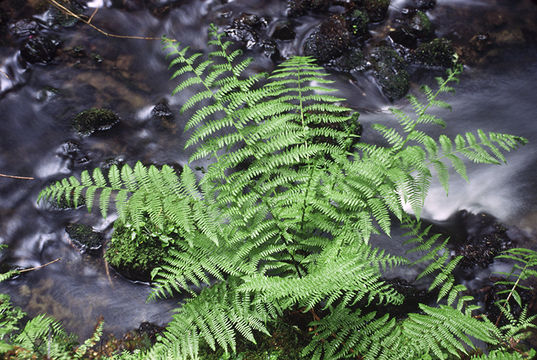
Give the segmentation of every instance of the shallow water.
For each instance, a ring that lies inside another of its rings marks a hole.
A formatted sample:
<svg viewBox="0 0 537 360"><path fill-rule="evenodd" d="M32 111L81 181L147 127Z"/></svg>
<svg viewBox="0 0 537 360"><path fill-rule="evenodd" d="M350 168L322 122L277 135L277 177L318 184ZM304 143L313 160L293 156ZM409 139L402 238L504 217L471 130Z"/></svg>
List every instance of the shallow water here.
<svg viewBox="0 0 537 360"><path fill-rule="evenodd" d="M185 164L190 152L182 148L186 137L181 131L186 120L177 110L188 94L173 98L169 95L174 86L168 79L167 63L160 42L107 38L86 26L79 24L72 28L53 30L64 41L63 50L51 65L22 66L17 46L0 46L0 70L9 75L9 79L0 73L0 173L36 177L33 181L0 178L0 243L8 244L10 249L5 261L25 267L37 266L57 258L61 260L45 268L0 285L0 291L10 293L13 299L32 315L45 311L66 323L68 329L87 337L99 316L104 315L107 330L119 334L136 327L143 321L165 323L176 301L144 302L150 290L147 285L126 281L112 271L109 278L102 261L81 254L71 245L65 230L67 224L79 222L93 226L96 230L109 232L113 218L104 220L81 209L74 211L51 210L36 204L37 193L47 184L66 175L77 175L84 169L100 166L108 159L121 158L130 163L136 161ZM530 139L529 145L508 156L508 166L469 166L469 175L472 182L468 184L454 176L448 198L438 184L433 185L423 213L427 219L443 221L458 210L485 211L526 231L533 245L537 236L537 125L536 121L537 97L537 53L535 43L515 43L485 65L468 67L454 96L447 99L455 111L438 113L448 121L447 133L452 135L478 128L488 131L510 132ZM186 1L159 20L146 9L129 11L111 8L110 1L95 1L89 3L100 8L94 20L95 24L117 34L153 36L167 35L198 49L206 48L206 29L211 21L224 26L233 17L245 11L272 18L269 28L276 20L285 18L285 1L232 1L223 5L216 1ZM369 123L393 121L386 110L390 105L408 109L404 100L391 104L367 75L354 74L351 78L340 74L333 76L350 105L362 113L360 119L365 125L364 138L375 141L376 136L366 129ZM429 14L437 24L437 34L449 34L464 18L444 17L445 14L466 14L468 23L484 9L491 12L498 11L514 24L530 21L537 7L529 1L519 1L515 7L504 1L441 1ZM108 131L88 137L80 137L71 129L71 117L92 106L110 108L121 116L121 123ZM280 44L282 56L300 53L301 44L319 20L318 16L301 17L295 40ZM150 117L150 110L164 98L176 114L174 122L162 124ZM88 54L98 54L103 61L97 63L92 56L76 60L68 54L68 49L82 45ZM254 51L256 70L266 70L275 66L265 56ZM63 150L67 141L78 143L81 152L74 156ZM414 74L415 81L428 83L439 72ZM403 6L406 1L393 1L392 12ZM478 22L466 26L486 26Z"/></svg>

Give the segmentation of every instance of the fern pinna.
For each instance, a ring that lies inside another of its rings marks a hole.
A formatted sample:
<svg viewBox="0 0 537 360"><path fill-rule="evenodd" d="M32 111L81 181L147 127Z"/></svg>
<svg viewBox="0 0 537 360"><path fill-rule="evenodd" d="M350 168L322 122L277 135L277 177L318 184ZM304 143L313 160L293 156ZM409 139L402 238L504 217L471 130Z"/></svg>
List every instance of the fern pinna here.
<svg viewBox="0 0 537 360"><path fill-rule="evenodd" d="M201 341L234 352L237 334L255 342L255 331L267 332L266 323L273 321L286 310L310 311L313 315L311 342L302 352L304 358L333 359L360 357L367 359L389 359L458 356L473 346L469 336L501 347L496 327L489 321L472 317L475 308L451 274L459 259L450 259L444 243L424 233L418 219L434 170L447 191L450 166L466 179L465 160L495 164L505 161L503 153L514 149L526 140L516 136L478 131L451 139L443 135L436 139L426 134L422 128L432 125L446 126L442 120L428 111L435 107L448 107L438 97L449 90L462 70L456 66L445 79L438 79L437 91L424 86L425 104L410 96L414 116L393 109L399 127L373 126L388 141L386 146L354 142L357 114L343 105L345 100L332 94L330 77L308 57L291 57L269 75L263 73L244 77L250 59L242 60L239 51L211 26L213 50L208 59L164 38L178 84L173 93L193 87L197 92L181 108L193 113L185 128L191 135L185 146L196 148L190 161L208 157L212 161L199 182L188 165L178 175L169 167L112 167L106 178L99 169L83 173L80 181L72 176L45 188L39 197L78 201L83 196L90 211L97 193L104 217L113 199L120 220L138 226L148 219L159 228L172 221L181 233L163 266L153 270L155 289L152 298L186 291L191 296L177 311L160 341L145 358L197 359ZM404 297L381 278L385 269L410 264L407 260L371 246L368 242L372 233L390 233L394 220L409 226L417 250L425 252L420 261L431 261L422 276L436 274L430 290L439 289L438 308L420 304L421 313L398 320L386 313L367 311L360 307L371 303L399 305ZM404 204L410 204L415 216L414 221L404 210Z"/></svg>

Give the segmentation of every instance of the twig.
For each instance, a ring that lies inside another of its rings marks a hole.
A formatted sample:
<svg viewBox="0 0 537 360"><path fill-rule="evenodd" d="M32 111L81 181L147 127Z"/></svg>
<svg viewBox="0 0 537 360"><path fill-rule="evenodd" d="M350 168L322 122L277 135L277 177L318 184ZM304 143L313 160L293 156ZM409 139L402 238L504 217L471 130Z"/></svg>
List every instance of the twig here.
<svg viewBox="0 0 537 360"><path fill-rule="evenodd" d="M91 22L93 18L96 14L98 12L99 8L95 8L95 9L90 17L87 22L88 24L91 23Z"/></svg>
<svg viewBox="0 0 537 360"><path fill-rule="evenodd" d="M108 262L107 261L106 259L103 259L105 264L105 271L109 282L111 287L113 287L113 283L110 275Z"/></svg>
<svg viewBox="0 0 537 360"><path fill-rule="evenodd" d="M36 178L30 177L18 176L12 175L8 175L0 173L0 177L12 178L15 179L29 180L33 180Z"/></svg>
<svg viewBox="0 0 537 360"><path fill-rule="evenodd" d="M83 22L102 34L108 37L127 39L153 40L160 40L160 37L150 37L138 36L124 35L120 35L109 33L94 25L90 23L97 12L97 10L94 11L90 18L86 20L79 15L71 11L71 10L59 3L55 0L47 0L52 4L68 15L73 17ZM175 41L174 39L170 41Z"/></svg>
<svg viewBox="0 0 537 360"><path fill-rule="evenodd" d="M22 273L27 272L39 269L45 267L54 263L60 260L61 260L61 258L57 258L57 259L51 261L45 264L35 267L20 270L17 272Z"/></svg>
<svg viewBox="0 0 537 360"><path fill-rule="evenodd" d="M6 73L4 71L0 70L0 73L3 74L6 78L11 80L10 76Z"/></svg>

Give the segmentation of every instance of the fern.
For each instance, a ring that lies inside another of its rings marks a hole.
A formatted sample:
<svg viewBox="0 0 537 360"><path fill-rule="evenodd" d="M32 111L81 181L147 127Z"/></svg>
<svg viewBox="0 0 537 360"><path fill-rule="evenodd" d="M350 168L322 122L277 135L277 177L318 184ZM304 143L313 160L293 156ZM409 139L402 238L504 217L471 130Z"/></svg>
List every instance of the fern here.
<svg viewBox="0 0 537 360"><path fill-rule="evenodd" d="M505 280L497 281L496 284L501 285L505 285L511 288L497 292L499 296L505 295L505 298L500 300L498 304L505 308L510 309L509 301L512 299L517 303L519 307L523 307L521 296L517 290L518 288L532 291L532 288L524 285L524 281L530 278L537 278L537 252L529 249L520 248L508 249L503 253L497 256L496 259L509 260L514 261L514 264L510 272L496 272L496 273L505 277Z"/></svg>
<svg viewBox="0 0 537 360"><path fill-rule="evenodd" d="M123 358L176 359L198 359L200 342L235 353L237 334L255 343L255 332L268 333L266 325L287 310L310 311L314 316L312 341L301 354L314 359L336 359L360 356L365 359L407 359L459 357L473 347L471 337L502 348L506 338L519 339L533 317L510 322L510 328L498 328L485 318L474 317L473 298L465 295L466 288L456 282L452 273L461 258L451 257L446 247L447 240L422 228L419 216L435 171L447 193L451 167L467 180L465 161L495 164L505 163L505 154L527 141L517 136L479 131L456 136L453 140L442 134L435 140L424 131L432 125L447 126L431 109L450 107L440 97L454 89L450 85L457 81L462 68L457 66L443 79L438 77L438 88L423 87L424 102L414 96L408 97L414 113L392 110L399 126L373 125L386 141L384 146L362 143L354 144L357 114L341 104L346 100L335 95L328 75L310 57L291 57L270 74L245 75L250 62L212 25L209 58L167 39L163 40L171 58L172 78L178 82L173 93L189 90L197 92L184 103L180 111L192 114L185 128L190 134L186 147L196 147L190 161L207 158L211 161L201 181L197 179L188 164L179 175L169 167L147 167L138 162L135 166L111 167L106 176L99 169L56 182L42 191L38 199L66 200L77 205L83 197L90 212L96 203L105 217L114 206L121 222L139 228L148 221L159 228L172 223L181 235L174 243L163 265L153 270L155 289L151 298L183 292L189 296L180 306L158 343L146 354L124 354ZM420 312L399 320L381 312L388 305L398 305L405 299L381 278L386 270L407 264L406 259L390 255L369 245L371 234L391 232L392 224L397 221L409 228L409 242L423 256L411 265L428 264L417 279L432 278L429 290L438 292L436 307L420 304ZM409 204L416 218L412 219L403 209ZM363 309L375 303L378 312Z"/></svg>

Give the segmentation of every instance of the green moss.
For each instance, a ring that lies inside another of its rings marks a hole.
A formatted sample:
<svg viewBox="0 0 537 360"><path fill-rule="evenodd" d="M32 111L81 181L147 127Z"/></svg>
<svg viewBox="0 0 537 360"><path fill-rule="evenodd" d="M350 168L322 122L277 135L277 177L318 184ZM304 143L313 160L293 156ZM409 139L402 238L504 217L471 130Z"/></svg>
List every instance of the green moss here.
<svg viewBox="0 0 537 360"><path fill-rule="evenodd" d="M163 230L158 230L154 224L147 224L138 230L130 224L123 225L116 222L114 225L114 231L105 254L105 257L109 264L118 269L121 273L130 278L146 281L150 279L151 270L162 264L163 259L173 242L180 237L173 225L166 226Z"/></svg>
<svg viewBox="0 0 537 360"><path fill-rule="evenodd" d="M453 57L455 53L454 49L450 41L444 38L437 38L430 42L421 44L416 50L415 52L417 60L427 65L434 66L448 67L452 66L453 62Z"/></svg>
<svg viewBox="0 0 537 360"><path fill-rule="evenodd" d="M371 58L375 72L375 76L385 95L392 100L401 98L408 92L409 86L409 77L404 59L394 50L386 46L382 46L372 51Z"/></svg>
<svg viewBox="0 0 537 360"><path fill-rule="evenodd" d="M354 10L351 15L349 20L351 28L351 32L355 35L360 36L358 35L363 35L367 34L368 29L367 26L369 19L368 15L364 12L359 10Z"/></svg>
<svg viewBox="0 0 537 360"><path fill-rule="evenodd" d="M73 125L76 131L83 135L91 135L94 131L106 130L110 128L119 121L119 117L115 113L108 109L96 108L92 108L82 112L75 116L73 120Z"/></svg>

